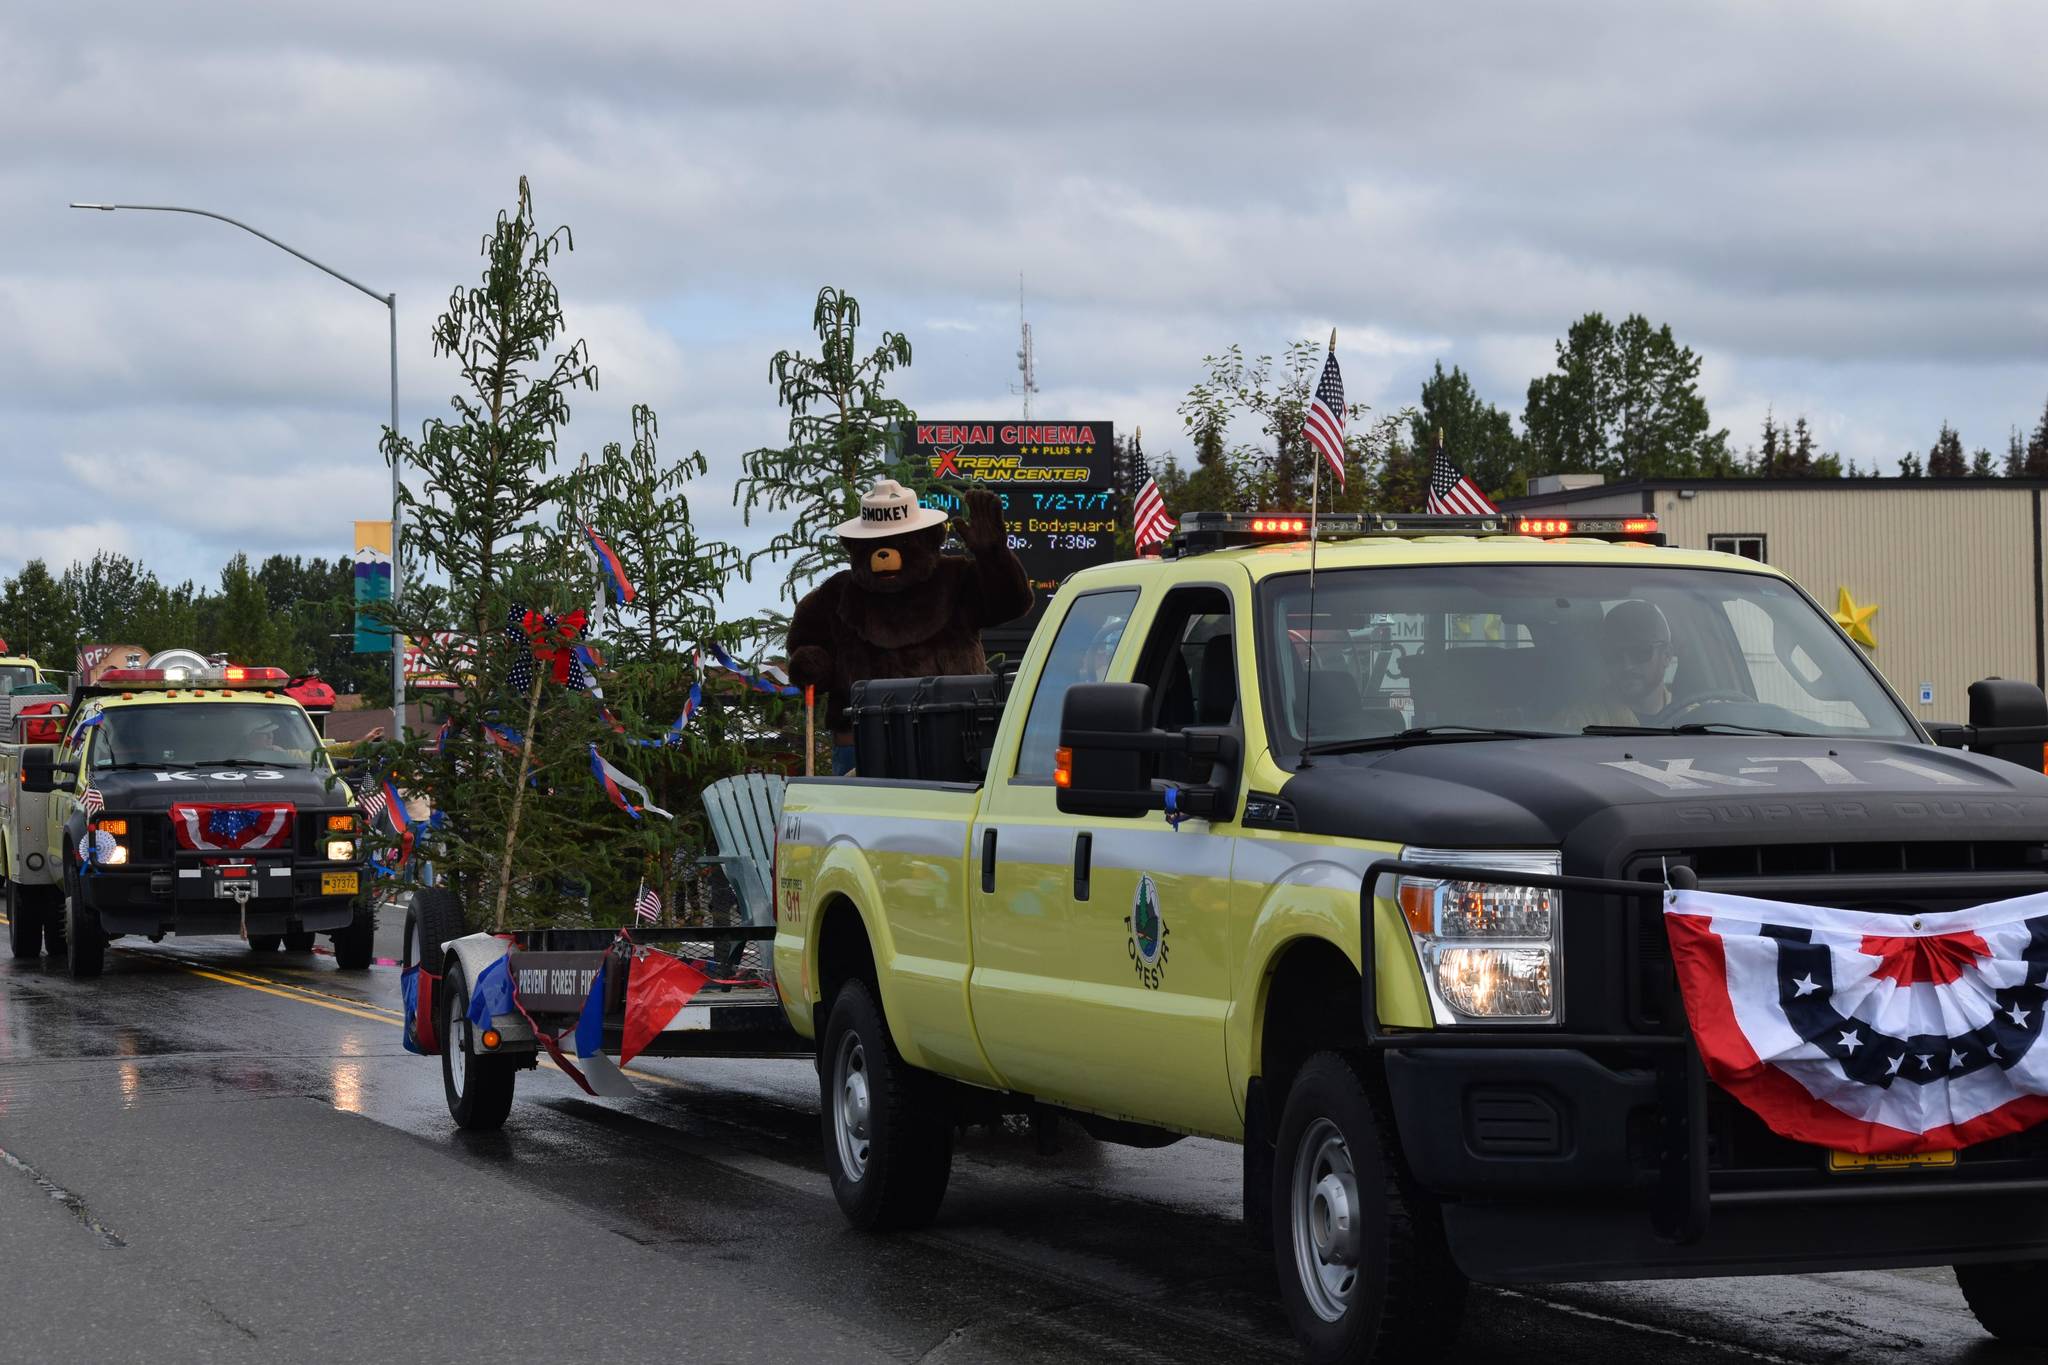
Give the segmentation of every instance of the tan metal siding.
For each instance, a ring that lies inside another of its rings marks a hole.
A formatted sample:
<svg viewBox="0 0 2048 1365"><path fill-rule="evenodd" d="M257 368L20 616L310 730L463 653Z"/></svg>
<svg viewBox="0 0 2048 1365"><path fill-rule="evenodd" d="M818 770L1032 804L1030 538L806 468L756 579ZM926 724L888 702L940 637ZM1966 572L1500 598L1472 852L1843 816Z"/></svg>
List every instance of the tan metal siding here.
<svg viewBox="0 0 2048 1365"><path fill-rule="evenodd" d="M1870 622L1879 646L1868 654L1917 716L1925 720L1962 720L1967 716L1967 684L1988 675L2037 681L2037 611L2033 489L1997 487L1913 490L1792 489L1760 485L1754 490L1701 489L1690 499L1671 489L1656 491L1656 512L1671 544L1704 550L1711 534L1759 533L1767 537L1766 559L1801 583L1829 612L1835 608L1838 588L1847 588L1858 605L1880 608ZM1933 705L1918 704L1921 683L1934 685Z"/></svg>

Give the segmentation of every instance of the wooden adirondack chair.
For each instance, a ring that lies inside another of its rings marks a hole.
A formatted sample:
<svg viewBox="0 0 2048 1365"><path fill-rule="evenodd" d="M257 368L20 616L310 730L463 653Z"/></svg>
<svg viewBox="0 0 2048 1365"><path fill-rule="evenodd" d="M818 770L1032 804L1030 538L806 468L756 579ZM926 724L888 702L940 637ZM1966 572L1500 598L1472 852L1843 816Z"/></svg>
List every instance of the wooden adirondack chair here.
<svg viewBox="0 0 2048 1365"><path fill-rule="evenodd" d="M702 797L709 827L720 853L699 859L700 865L718 865L725 873L749 925L767 927L774 925L772 873L776 832L783 804L785 779L780 775L748 773L722 779L705 788Z"/></svg>

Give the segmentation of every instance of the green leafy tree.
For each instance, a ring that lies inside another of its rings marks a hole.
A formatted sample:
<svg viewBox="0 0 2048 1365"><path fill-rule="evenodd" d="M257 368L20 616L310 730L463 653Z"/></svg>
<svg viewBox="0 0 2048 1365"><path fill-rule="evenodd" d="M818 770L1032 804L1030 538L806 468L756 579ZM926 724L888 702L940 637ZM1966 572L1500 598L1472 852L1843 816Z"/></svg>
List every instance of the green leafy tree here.
<svg viewBox="0 0 2048 1365"><path fill-rule="evenodd" d="M80 640L80 625L75 605L42 559L32 559L0 589L0 635L14 654L32 656L51 669L66 670L72 666Z"/></svg>
<svg viewBox="0 0 2048 1365"><path fill-rule="evenodd" d="M749 567L761 560L788 561L782 594L794 603L808 583L840 565L844 555L832 527L858 516L860 496L879 478L893 478L922 495L932 486L928 472L903 459L893 430L916 421L913 410L885 393L890 375L912 364L911 342L901 333L884 330L878 345L862 356L859 348L860 306L853 296L828 285L817 296L812 324L820 346L816 358L794 350L779 351L770 361L770 377L777 389L779 405L789 411L786 446L746 451L735 495L748 525L757 509L776 514L788 524L748 558Z"/></svg>
<svg viewBox="0 0 2048 1365"><path fill-rule="evenodd" d="M1967 476L1969 469L1962 442L1954 428L1944 422L1936 441L1928 453L1926 471L1931 478L1961 478Z"/></svg>
<svg viewBox="0 0 2048 1365"><path fill-rule="evenodd" d="M64 571L60 583L78 615L81 637L97 642L132 638L122 633L138 601L146 576L140 565L125 555L100 549L88 561L75 562ZM169 647L147 642L154 648Z"/></svg>
<svg viewBox="0 0 2048 1365"><path fill-rule="evenodd" d="M200 633L207 652L224 654L233 662L268 667L285 655L290 635L272 611L267 593L245 554L237 552L221 571L221 592L200 602ZM156 649L162 647L148 641L138 641Z"/></svg>
<svg viewBox="0 0 2048 1365"><path fill-rule="evenodd" d="M1677 343L1668 324L1654 329L1642 315L1631 315L1618 325L1590 312L1573 325L1557 346L1556 371L1530 382L1524 416L1532 473L1594 472L1613 480L1693 476L1729 466L1726 429L1714 429L1697 384L1701 360L1692 350Z"/></svg>
<svg viewBox="0 0 2048 1365"><path fill-rule="evenodd" d="M1411 450L1433 451L1439 432L1449 457L1492 498L1518 496L1527 490L1527 449L1508 414L1481 399L1462 370L1454 366L1447 374L1439 360L1431 376L1421 384L1420 404L1410 424L1408 445Z"/></svg>
<svg viewBox="0 0 2048 1365"><path fill-rule="evenodd" d="M144 574L126 619L110 627L101 638L108 642L134 642L158 649L177 647L204 647L209 643L200 639L200 596L189 579L174 585L163 584L152 574Z"/></svg>

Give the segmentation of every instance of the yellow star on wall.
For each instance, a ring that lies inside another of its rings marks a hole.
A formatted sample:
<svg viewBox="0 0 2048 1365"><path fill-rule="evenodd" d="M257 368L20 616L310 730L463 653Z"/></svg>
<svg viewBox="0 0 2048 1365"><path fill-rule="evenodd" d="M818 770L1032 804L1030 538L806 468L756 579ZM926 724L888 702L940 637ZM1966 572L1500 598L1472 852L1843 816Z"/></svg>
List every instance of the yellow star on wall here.
<svg viewBox="0 0 2048 1365"><path fill-rule="evenodd" d="M1838 605L1832 617L1855 643L1871 649L1877 648L1877 641L1869 621L1880 608L1875 604L1859 607L1846 587L1838 587Z"/></svg>

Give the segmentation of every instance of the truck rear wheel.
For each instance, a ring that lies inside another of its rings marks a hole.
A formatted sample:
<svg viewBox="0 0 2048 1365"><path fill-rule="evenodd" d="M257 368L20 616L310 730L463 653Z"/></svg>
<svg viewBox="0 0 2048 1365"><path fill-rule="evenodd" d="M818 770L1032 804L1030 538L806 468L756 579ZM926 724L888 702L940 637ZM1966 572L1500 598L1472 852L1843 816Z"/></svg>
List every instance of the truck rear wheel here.
<svg viewBox="0 0 2048 1365"><path fill-rule="evenodd" d="M66 897L64 904L64 952L69 975L76 979L98 978L103 972L107 940L98 922L96 912L82 904L81 897L74 893Z"/></svg>
<svg viewBox="0 0 2048 1365"><path fill-rule="evenodd" d="M470 1131L493 1131L501 1127L508 1116L516 1089L516 1058L479 1052L474 1029L467 1017L469 996L460 961L450 958L442 987L440 1028L444 1090L449 1111L459 1128Z"/></svg>
<svg viewBox="0 0 2048 1365"><path fill-rule="evenodd" d="M13 881L8 879L5 886L5 910L8 922L11 953L15 960L33 960L40 957L43 939L43 924L47 911Z"/></svg>
<svg viewBox="0 0 2048 1365"><path fill-rule="evenodd" d="M826 1165L839 1206L854 1227L871 1230L914 1228L931 1223L942 1201L950 1175L952 1129L938 1100L936 1079L907 1065L896 1050L879 1006L868 983L855 978L842 986L832 1005L820 1056L821 1108Z"/></svg>
<svg viewBox="0 0 2048 1365"><path fill-rule="evenodd" d="M1435 1209L1414 1207L1396 1172L1390 1140L1356 1060L1326 1051L1310 1058L1295 1076L1276 1135L1271 1218L1275 1266L1284 1305L1307 1360L1320 1363L1402 1362L1435 1356L1453 1337L1463 1308L1465 1281L1447 1255Z"/></svg>
<svg viewBox="0 0 2048 1365"><path fill-rule="evenodd" d="M1985 1330L2002 1341L2035 1346L2048 1345L2048 1323L2040 1312L2042 1273L2048 1269L2048 1262L2028 1261L1959 1265L1954 1267L1955 1280L1975 1318Z"/></svg>

